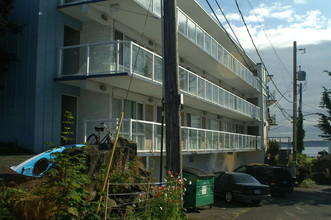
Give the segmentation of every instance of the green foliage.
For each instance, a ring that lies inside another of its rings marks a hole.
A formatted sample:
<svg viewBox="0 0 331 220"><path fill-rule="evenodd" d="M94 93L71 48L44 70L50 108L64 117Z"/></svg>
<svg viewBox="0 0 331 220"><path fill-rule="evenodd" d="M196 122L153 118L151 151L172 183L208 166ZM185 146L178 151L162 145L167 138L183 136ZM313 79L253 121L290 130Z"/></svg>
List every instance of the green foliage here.
<svg viewBox="0 0 331 220"><path fill-rule="evenodd" d="M74 139L70 137L73 135L73 130L72 132L71 127L74 123L74 118L72 112L66 110L63 116L65 120L62 122L64 126L63 128L64 130L60 133L62 134L61 137L62 139L65 143L65 145L69 144L67 143L73 140Z"/></svg>
<svg viewBox="0 0 331 220"><path fill-rule="evenodd" d="M306 179L307 179L311 178L312 174L313 163L311 158L306 158L308 157L304 154L297 153L297 162L296 166L297 170L297 181L300 183Z"/></svg>
<svg viewBox="0 0 331 220"><path fill-rule="evenodd" d="M44 193L50 192L49 199L55 203L57 208L56 213L57 219L82 219L92 215L96 209L96 202L88 201L90 194L87 189L91 184L91 178L86 174L87 166L86 148L78 147L76 148L68 148L62 153L57 153L55 161L56 166L48 171L46 172L47 177L43 183L40 190L45 191ZM49 191L49 189L55 189L53 190Z"/></svg>
<svg viewBox="0 0 331 220"><path fill-rule="evenodd" d="M21 34L22 32L22 26L17 24L16 21L11 18L12 12L14 8L13 4L13 0L1 0L0 3L0 39L5 35L9 33L16 34L14 35ZM10 64L16 61L16 57L14 54L7 51L3 48L0 48L0 75L8 71L8 68Z"/></svg>
<svg viewBox="0 0 331 220"><path fill-rule="evenodd" d="M166 177L166 184L161 186L154 186L152 189L152 196L149 200L147 204L147 208L146 212L148 219L185 219L186 215L183 208L183 202L184 204L183 196L185 188L185 184L184 180L177 176L173 174L169 171Z"/></svg>
<svg viewBox="0 0 331 220"><path fill-rule="evenodd" d="M303 115L301 111L299 111L299 115L297 123L297 152L301 154L304 149L304 143L305 131L303 127Z"/></svg>
<svg viewBox="0 0 331 220"><path fill-rule="evenodd" d="M304 180L299 184L299 187L304 188L315 188L317 187L317 183L313 180L309 178Z"/></svg>
<svg viewBox="0 0 331 220"><path fill-rule="evenodd" d="M320 113L319 114L320 116L317 127L322 131L322 134L320 135L319 136L326 140L330 140L331 142L331 100L330 98L331 90L326 89L328 88L323 87L324 89L321 100L320 107L326 110L327 112L326 114Z"/></svg>
<svg viewBox="0 0 331 220"><path fill-rule="evenodd" d="M266 153L267 153L266 157L267 155L266 163L273 165L275 165L277 162L277 156L279 153L280 148L279 143L275 140L269 140L268 148Z"/></svg>
<svg viewBox="0 0 331 220"><path fill-rule="evenodd" d="M185 189L185 184L184 179L182 179L178 176L174 175L169 171L167 176L165 177L166 183L163 185L155 185L151 187L150 191L150 195L144 194L140 194L138 202L134 205L137 207L145 207L142 211L136 213L136 215L141 217L144 219L187 219L186 213L183 208L183 197Z"/></svg>
<svg viewBox="0 0 331 220"><path fill-rule="evenodd" d="M35 182L32 188L7 188L0 193L0 201L6 201L0 208L3 211L9 210L11 215L16 216L20 219L100 219L100 216L95 215L96 209L98 204L91 195L88 189L93 188L93 184L92 180L97 181L101 180L95 180L86 174L87 165L86 154L87 147L68 148L62 153L56 153L56 157L53 161L55 165L45 173L46 176Z"/></svg>

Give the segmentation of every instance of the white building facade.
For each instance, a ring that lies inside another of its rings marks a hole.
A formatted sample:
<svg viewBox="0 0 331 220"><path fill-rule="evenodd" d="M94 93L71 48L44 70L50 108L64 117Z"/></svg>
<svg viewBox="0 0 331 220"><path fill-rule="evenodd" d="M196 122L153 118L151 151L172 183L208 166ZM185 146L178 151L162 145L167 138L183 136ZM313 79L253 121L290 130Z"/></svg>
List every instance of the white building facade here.
<svg viewBox="0 0 331 220"><path fill-rule="evenodd" d="M46 87L52 87L53 96L57 96L51 102L57 107L51 121L54 134L38 143L49 141L60 145L61 124L64 119L60 117L66 111L71 111L75 116L74 139L75 143L83 143L90 134L95 133L94 128L104 122L109 127L112 133L116 133L116 125L122 111L125 113L120 135L137 142L139 156L143 157L148 168L158 175L160 159L162 103L162 35L161 0L109 0L97 1L61 0L55 8L50 1L39 2L39 14L55 22L57 37L52 56L44 55L54 61L53 68L47 73L54 79L46 82ZM183 158L183 166L200 168L211 172L221 170L230 171L242 164L254 162L263 162L267 140L268 123L267 104L267 75L262 66L253 62L229 37L224 30L210 15L198 1L177 0L179 73L179 88L183 98L183 105L181 111L181 143ZM44 148L29 147L35 151L40 151ZM48 132L46 127L41 133ZM50 11L41 11L41 7Z"/></svg>

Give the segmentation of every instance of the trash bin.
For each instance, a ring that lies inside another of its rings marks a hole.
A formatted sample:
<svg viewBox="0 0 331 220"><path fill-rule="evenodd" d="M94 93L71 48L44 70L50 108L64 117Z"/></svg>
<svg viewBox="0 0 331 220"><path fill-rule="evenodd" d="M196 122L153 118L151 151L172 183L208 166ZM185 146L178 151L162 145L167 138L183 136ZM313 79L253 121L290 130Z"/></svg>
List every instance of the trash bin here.
<svg viewBox="0 0 331 220"><path fill-rule="evenodd" d="M186 180L186 185L185 183L186 191L184 197L184 208L191 208L195 209L197 207L209 205L211 207L214 202L214 174L208 172L197 168L186 167L182 169L183 173L183 176Z"/></svg>

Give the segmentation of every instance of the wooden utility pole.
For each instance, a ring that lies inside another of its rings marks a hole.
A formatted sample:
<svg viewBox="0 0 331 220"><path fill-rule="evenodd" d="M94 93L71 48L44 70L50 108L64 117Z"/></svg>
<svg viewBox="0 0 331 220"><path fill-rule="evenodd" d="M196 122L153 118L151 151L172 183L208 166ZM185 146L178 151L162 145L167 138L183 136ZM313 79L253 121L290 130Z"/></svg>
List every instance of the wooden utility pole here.
<svg viewBox="0 0 331 220"><path fill-rule="evenodd" d="M293 144L293 160L296 161L297 147L297 56L296 58L297 50L296 41L294 41L293 44L293 135L293 140L292 138Z"/></svg>
<svg viewBox="0 0 331 220"><path fill-rule="evenodd" d="M177 34L176 11L176 0L165 0L163 3L164 20L163 27L163 46L164 50L163 52L164 60L163 58L164 66L164 80L163 84L164 88L165 120L166 128L166 170L181 174L182 163L180 141L180 117L179 112L180 102L178 84L178 71Z"/></svg>

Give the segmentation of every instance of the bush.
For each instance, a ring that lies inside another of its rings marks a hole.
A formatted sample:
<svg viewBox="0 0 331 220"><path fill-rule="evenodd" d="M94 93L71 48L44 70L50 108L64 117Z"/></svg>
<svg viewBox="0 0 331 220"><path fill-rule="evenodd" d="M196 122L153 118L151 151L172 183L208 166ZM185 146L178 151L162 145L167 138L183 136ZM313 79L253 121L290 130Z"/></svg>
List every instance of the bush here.
<svg viewBox="0 0 331 220"><path fill-rule="evenodd" d="M299 184L306 179L308 179L312 178L312 169L313 165L312 160L311 158L306 158L308 157L304 154L297 153L297 162L296 166L297 170L297 180Z"/></svg>
<svg viewBox="0 0 331 220"><path fill-rule="evenodd" d="M299 184L299 187L304 188L316 188L317 186L316 182L313 180L309 178L304 180Z"/></svg>

